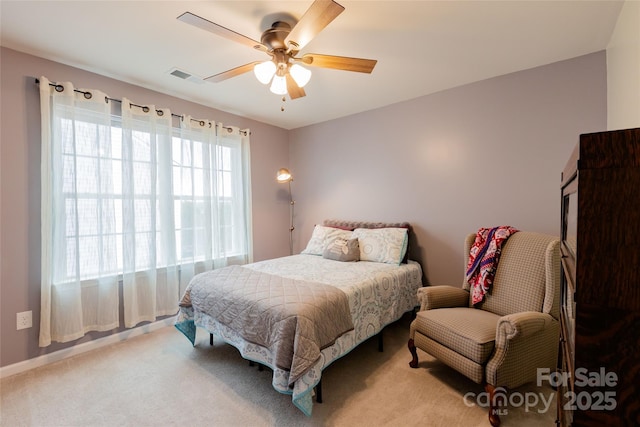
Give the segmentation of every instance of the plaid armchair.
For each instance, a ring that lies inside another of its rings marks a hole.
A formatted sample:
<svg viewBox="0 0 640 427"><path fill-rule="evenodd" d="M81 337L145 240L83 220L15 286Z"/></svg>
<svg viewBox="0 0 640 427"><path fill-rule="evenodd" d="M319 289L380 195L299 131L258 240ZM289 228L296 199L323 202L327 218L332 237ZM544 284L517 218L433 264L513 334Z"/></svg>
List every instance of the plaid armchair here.
<svg viewBox="0 0 640 427"><path fill-rule="evenodd" d="M536 380L537 368L548 368L552 371L556 369L559 334L560 274L560 243L557 237L537 233L520 231L514 234L504 242L491 291L487 293L483 302L475 309L471 303L469 284L465 281L461 288L450 286L430 286L419 289L418 294L421 307L411 325L408 346L413 358L409 365L416 369L419 365L416 346L476 382L484 385L491 398L489 420L494 427L500 424L496 403L500 406L506 404L506 395L494 400L497 394L504 394L506 389L513 388ZM464 249L467 257L476 234L469 234L465 240Z"/></svg>

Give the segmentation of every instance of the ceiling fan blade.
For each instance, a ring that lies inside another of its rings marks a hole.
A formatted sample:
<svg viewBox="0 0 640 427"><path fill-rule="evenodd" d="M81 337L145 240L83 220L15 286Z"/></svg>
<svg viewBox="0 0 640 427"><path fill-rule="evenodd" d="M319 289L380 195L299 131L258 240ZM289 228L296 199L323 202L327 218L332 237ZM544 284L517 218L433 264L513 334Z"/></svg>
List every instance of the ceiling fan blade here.
<svg viewBox="0 0 640 427"><path fill-rule="evenodd" d="M205 78L204 80L209 82L216 83L220 82L225 80L245 73L253 70L253 67L257 64L261 63L261 61L255 61L214 75Z"/></svg>
<svg viewBox="0 0 640 427"><path fill-rule="evenodd" d="M248 46L258 50L268 52L269 49L261 43L227 28L194 14L190 12L186 12L176 18L179 20L217 35Z"/></svg>
<svg viewBox="0 0 640 427"><path fill-rule="evenodd" d="M295 99L306 96L306 94L303 88L299 87L291 75L287 73L286 76L287 90L289 95L292 100Z"/></svg>
<svg viewBox="0 0 640 427"><path fill-rule="evenodd" d="M307 44L321 31L341 13L344 11L344 7L332 0L316 0L304 14L285 39L285 45L289 47L292 51L296 52L300 50Z"/></svg>
<svg viewBox="0 0 640 427"><path fill-rule="evenodd" d="M365 73L371 73L377 62L377 60L327 55L309 53L302 56L301 61L307 65L311 66L335 69Z"/></svg>

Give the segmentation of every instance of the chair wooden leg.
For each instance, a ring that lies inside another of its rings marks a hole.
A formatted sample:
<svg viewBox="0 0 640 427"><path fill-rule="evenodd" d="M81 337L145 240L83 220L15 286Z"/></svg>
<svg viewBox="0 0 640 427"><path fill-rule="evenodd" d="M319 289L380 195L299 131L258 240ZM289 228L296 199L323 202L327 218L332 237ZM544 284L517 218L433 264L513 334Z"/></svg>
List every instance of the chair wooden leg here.
<svg viewBox="0 0 640 427"><path fill-rule="evenodd" d="M491 426L496 427L500 426L501 421L499 417L499 413L500 409L496 405L496 400L495 393L496 389L492 384L485 383L484 387L489 396L489 409L488 416Z"/></svg>
<svg viewBox="0 0 640 427"><path fill-rule="evenodd" d="M409 362L410 367L413 368L417 368L418 366L418 358L416 348L413 339L409 339L408 344L408 348L412 356L412 358L411 362Z"/></svg>

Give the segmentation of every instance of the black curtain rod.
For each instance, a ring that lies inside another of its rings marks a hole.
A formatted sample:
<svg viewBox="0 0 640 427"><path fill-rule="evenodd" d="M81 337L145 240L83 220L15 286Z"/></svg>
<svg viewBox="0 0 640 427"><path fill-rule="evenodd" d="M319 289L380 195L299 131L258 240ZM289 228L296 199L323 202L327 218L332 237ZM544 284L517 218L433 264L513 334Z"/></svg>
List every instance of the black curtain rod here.
<svg viewBox="0 0 640 427"><path fill-rule="evenodd" d="M82 93L87 100L93 98L91 92L74 89L74 92L78 93ZM65 89L61 84L53 83L49 83L50 86L55 88L56 92L61 92ZM149 107L136 104L130 102L130 106L140 107L145 113L149 111ZM118 99L112 98L105 96L105 102L114 101L122 104L122 100ZM191 118L190 120L193 121L198 122L201 126L205 126L205 121ZM184 120L184 116L172 113L172 117L175 117ZM161 116L165 113L161 110L156 110L156 113ZM223 130L224 129L230 132L234 129L232 128L223 126ZM244 134L246 137L247 131L240 130L239 132ZM35 81L38 85L40 82L37 77ZM211 123L209 123L209 127L211 127Z"/></svg>

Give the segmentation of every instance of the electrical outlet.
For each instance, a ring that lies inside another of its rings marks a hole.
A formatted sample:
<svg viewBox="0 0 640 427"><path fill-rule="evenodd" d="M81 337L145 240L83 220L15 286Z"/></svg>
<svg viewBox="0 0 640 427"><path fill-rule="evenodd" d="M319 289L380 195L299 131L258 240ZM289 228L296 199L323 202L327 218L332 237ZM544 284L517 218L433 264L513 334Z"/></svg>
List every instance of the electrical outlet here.
<svg viewBox="0 0 640 427"><path fill-rule="evenodd" d="M17 313L16 320L17 318L17 330L25 329L27 328L31 328L32 326L32 311L27 311L23 312Z"/></svg>

